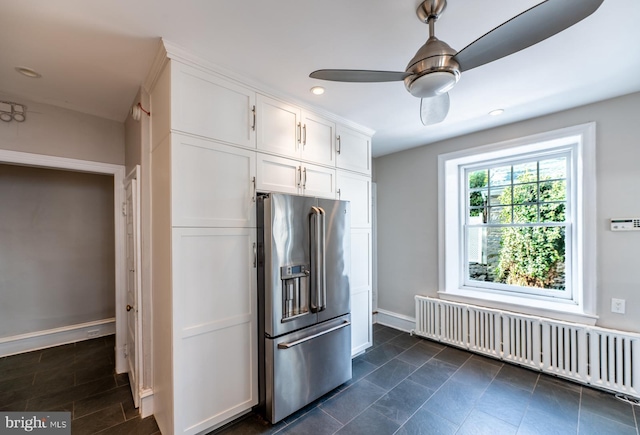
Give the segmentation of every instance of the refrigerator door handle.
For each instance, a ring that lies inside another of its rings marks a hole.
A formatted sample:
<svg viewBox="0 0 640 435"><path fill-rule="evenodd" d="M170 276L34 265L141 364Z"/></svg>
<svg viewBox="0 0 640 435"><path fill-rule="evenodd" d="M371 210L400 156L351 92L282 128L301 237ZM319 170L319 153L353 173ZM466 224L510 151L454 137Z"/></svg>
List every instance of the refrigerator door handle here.
<svg viewBox="0 0 640 435"><path fill-rule="evenodd" d="M310 224L310 244L311 276L311 290L312 312L318 312L323 311L326 307L326 283L325 260L325 220L324 222L325 212L321 207L312 206L309 216Z"/></svg>
<svg viewBox="0 0 640 435"><path fill-rule="evenodd" d="M345 327L350 325L350 321L346 320L341 324L319 332L288 343L282 343L278 344L278 349L288 349L308 341L337 330Z"/></svg>

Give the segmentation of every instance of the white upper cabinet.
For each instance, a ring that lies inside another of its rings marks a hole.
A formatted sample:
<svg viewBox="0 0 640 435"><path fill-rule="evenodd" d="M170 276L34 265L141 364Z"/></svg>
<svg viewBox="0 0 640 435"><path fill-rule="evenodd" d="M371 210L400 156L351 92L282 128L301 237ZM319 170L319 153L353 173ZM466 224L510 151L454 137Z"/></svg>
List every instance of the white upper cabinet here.
<svg viewBox="0 0 640 435"><path fill-rule="evenodd" d="M370 137L350 128L338 124L336 128L337 129L336 158L336 167L342 169L348 170L370 175L371 173L371 141Z"/></svg>
<svg viewBox="0 0 640 435"><path fill-rule="evenodd" d="M299 161L265 154L261 153L257 153L257 189L261 192L276 192L292 194L299 194L301 183L301 169Z"/></svg>
<svg viewBox="0 0 640 435"><path fill-rule="evenodd" d="M257 150L295 159L298 159L321 165L335 167L336 124L332 121L284 102L260 94L256 96L257 131Z"/></svg>
<svg viewBox="0 0 640 435"><path fill-rule="evenodd" d="M276 192L336 199L336 173L335 169L309 164L295 160L261 153L257 153L257 189L261 192Z"/></svg>
<svg viewBox="0 0 640 435"><path fill-rule="evenodd" d="M320 197L332 199L336 198L336 170L320 166L303 163L301 164L302 172L301 189L300 194L307 196Z"/></svg>
<svg viewBox="0 0 640 435"><path fill-rule="evenodd" d="M258 94L256 99L257 103L256 111L257 113L257 149L289 157L298 158L299 154L300 126L301 113L300 109L287 103Z"/></svg>
<svg viewBox="0 0 640 435"><path fill-rule="evenodd" d="M301 124L301 150L300 159L319 164L330 166L335 166L335 150L336 124L333 122L310 112L303 111Z"/></svg>
<svg viewBox="0 0 640 435"><path fill-rule="evenodd" d="M172 193L173 227L255 227L256 152L188 136L172 134L172 180L173 184Z"/></svg>
<svg viewBox="0 0 640 435"><path fill-rule="evenodd" d="M256 93L251 90L233 82L177 62L172 62L172 129L209 138L249 148L255 148L255 115Z"/></svg>

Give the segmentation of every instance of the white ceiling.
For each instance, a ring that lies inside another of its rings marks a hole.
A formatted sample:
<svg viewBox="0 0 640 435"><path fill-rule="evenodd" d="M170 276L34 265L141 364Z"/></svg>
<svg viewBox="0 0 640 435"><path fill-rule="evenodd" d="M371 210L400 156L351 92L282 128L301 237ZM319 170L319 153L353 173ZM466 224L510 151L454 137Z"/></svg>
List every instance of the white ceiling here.
<svg viewBox="0 0 640 435"><path fill-rule="evenodd" d="M451 94L451 112L442 124L423 128L419 118L419 99L411 97L401 82L372 84L324 82L307 77L311 71L323 68L375 69L401 71L426 39L429 29L414 16L419 0L271 0L134 0L89 1L85 0L22 0L2 2L0 10L0 93L64 107L123 122L136 93L150 67L160 37L216 64L289 97L334 113L377 131L373 139L374 157L412 147L633 92L640 91L640 2L636 0L606 0L592 16L559 34L521 52L464 73ZM451 0L436 26L436 36L458 50L501 23L536 4L539 0ZM17 66L28 66L42 73L41 79L26 78L13 70ZM308 90L319 83L328 90L317 98ZM487 116L488 111L503 107L507 112L499 117Z"/></svg>

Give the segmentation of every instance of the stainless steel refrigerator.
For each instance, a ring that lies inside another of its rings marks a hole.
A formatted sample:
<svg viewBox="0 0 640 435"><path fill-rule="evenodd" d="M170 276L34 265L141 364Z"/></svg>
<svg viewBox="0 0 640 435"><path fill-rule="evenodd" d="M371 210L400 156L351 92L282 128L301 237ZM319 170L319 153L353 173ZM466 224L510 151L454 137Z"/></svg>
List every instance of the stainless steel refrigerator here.
<svg viewBox="0 0 640 435"><path fill-rule="evenodd" d="M267 420L275 423L347 381L351 378L350 273L350 202L271 193L258 198L258 268L260 405Z"/></svg>

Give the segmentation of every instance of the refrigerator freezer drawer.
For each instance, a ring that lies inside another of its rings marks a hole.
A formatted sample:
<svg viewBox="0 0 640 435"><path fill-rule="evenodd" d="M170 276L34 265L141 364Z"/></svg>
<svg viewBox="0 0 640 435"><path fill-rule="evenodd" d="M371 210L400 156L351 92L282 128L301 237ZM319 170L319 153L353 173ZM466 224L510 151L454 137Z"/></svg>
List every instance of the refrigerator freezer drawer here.
<svg viewBox="0 0 640 435"><path fill-rule="evenodd" d="M271 422L275 423L352 378L351 356L351 333L350 316L346 315L339 318L274 339L266 339L265 353L266 385L266 416Z"/></svg>

